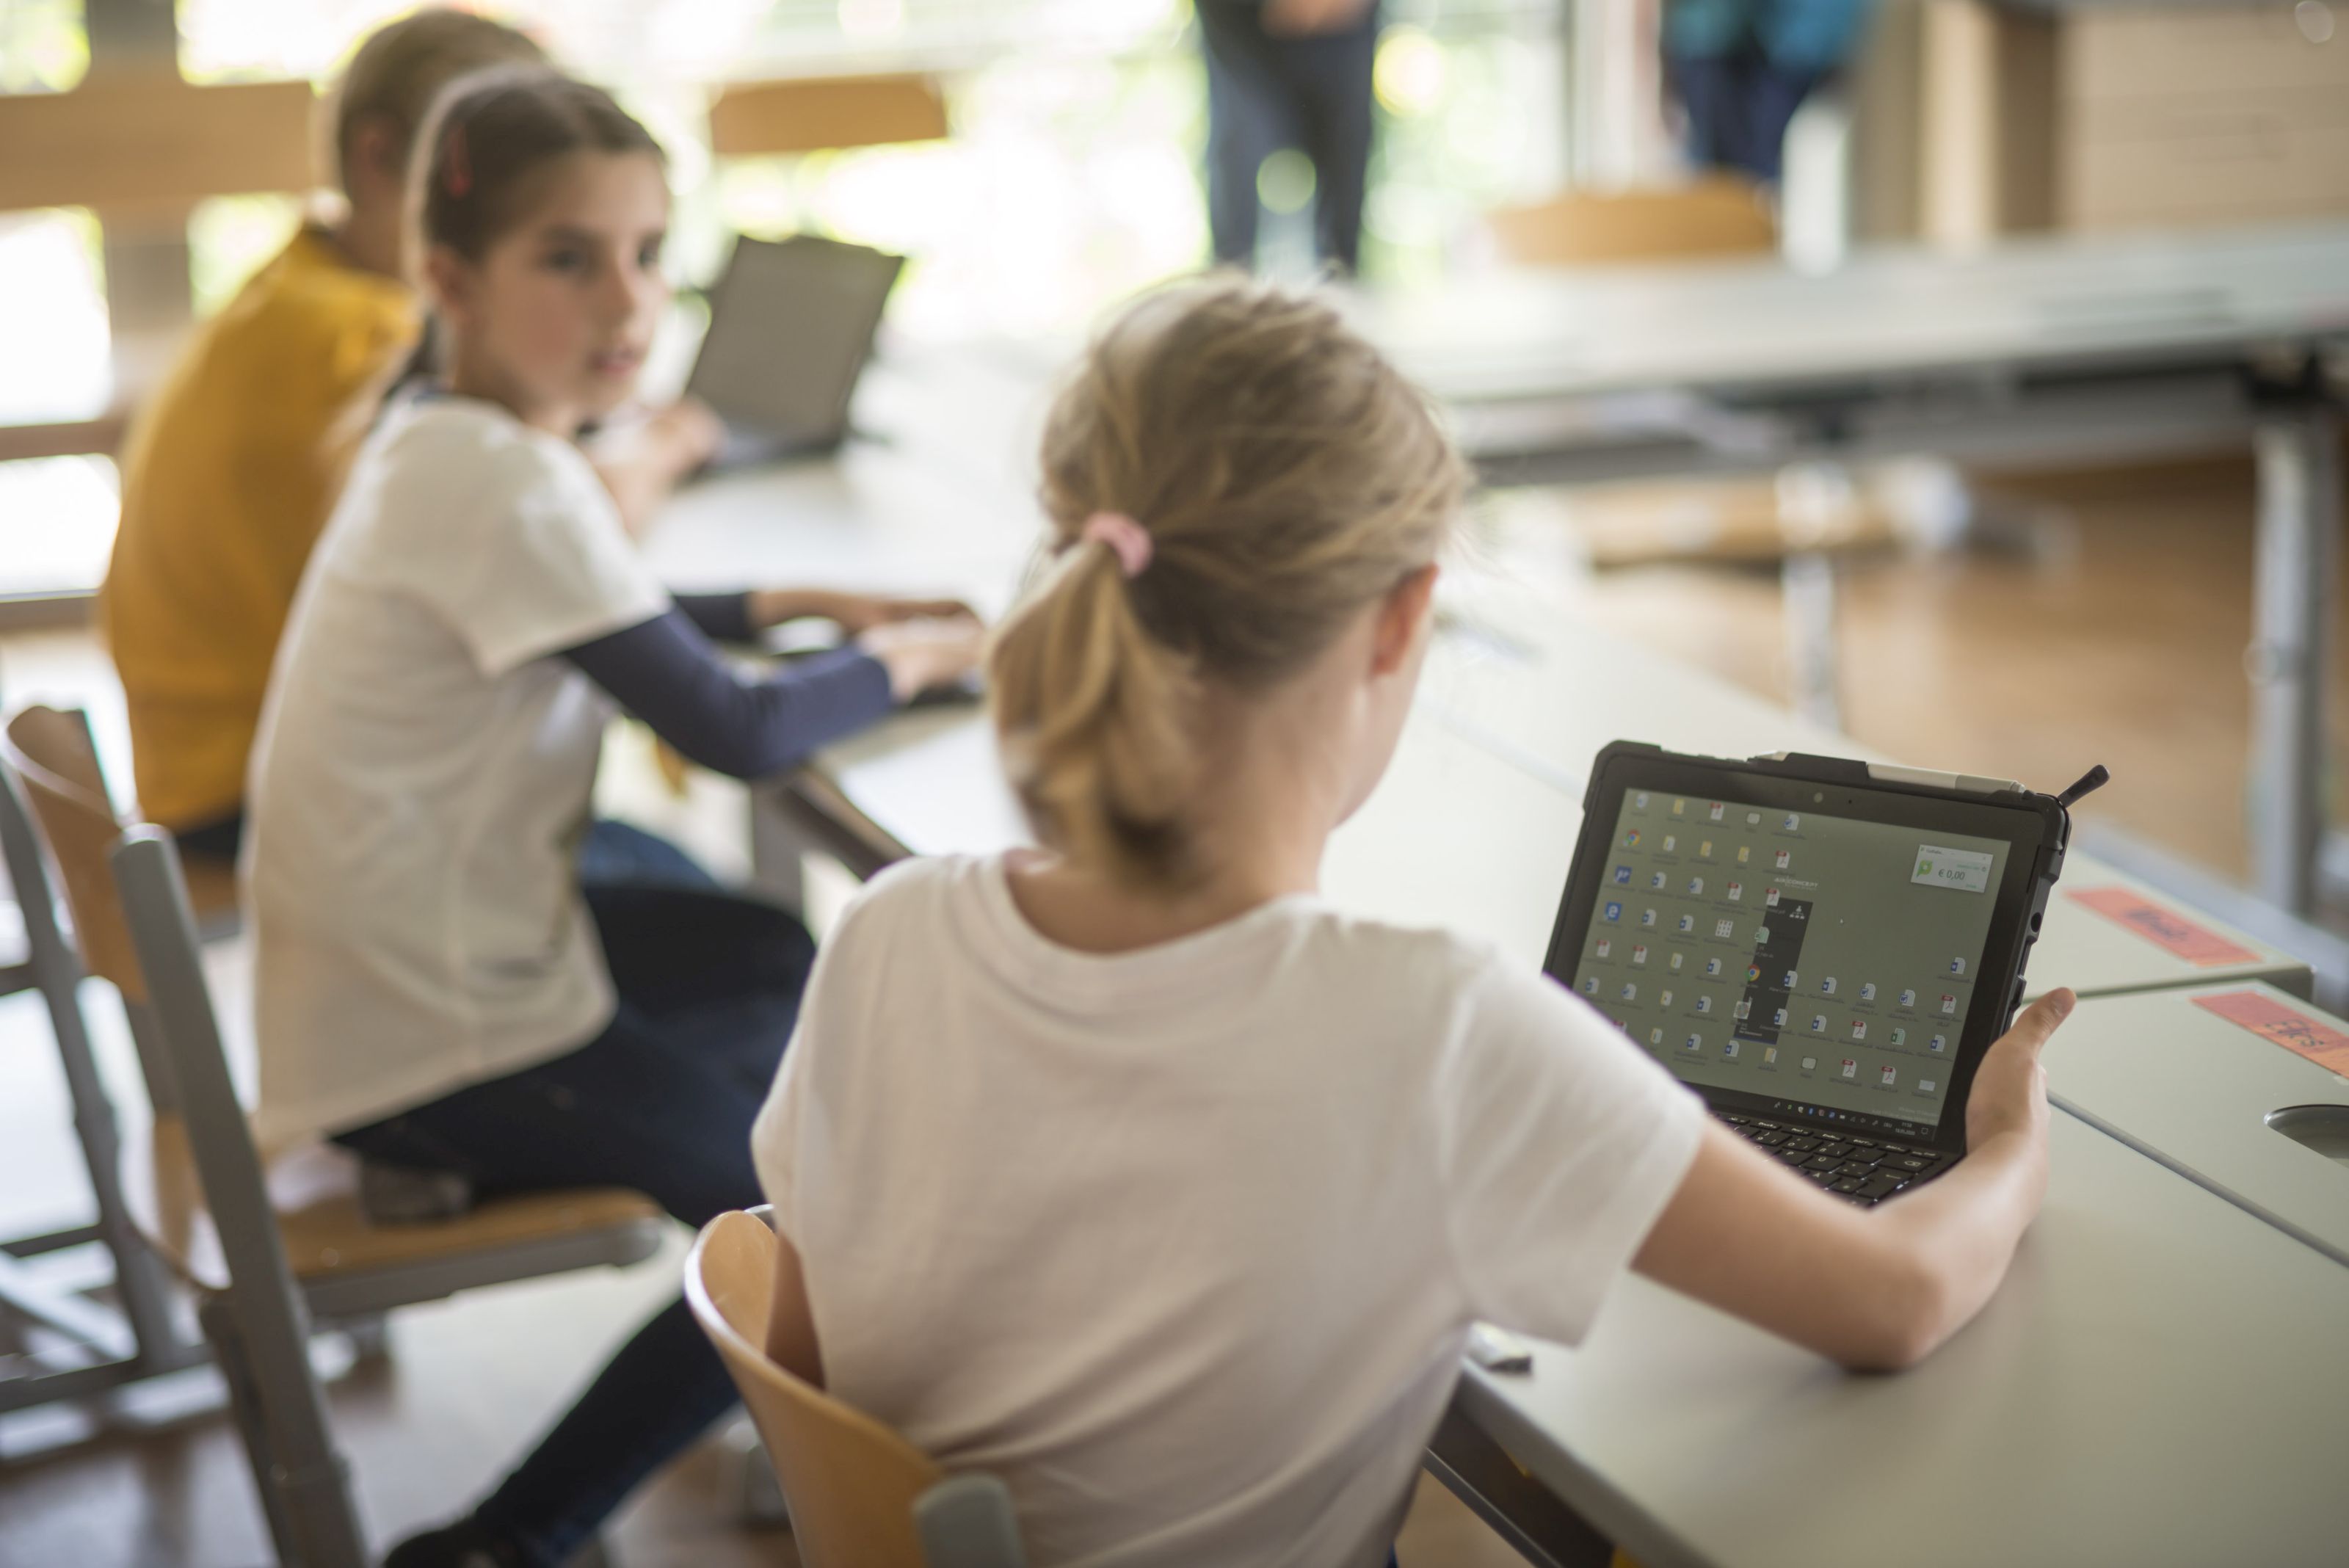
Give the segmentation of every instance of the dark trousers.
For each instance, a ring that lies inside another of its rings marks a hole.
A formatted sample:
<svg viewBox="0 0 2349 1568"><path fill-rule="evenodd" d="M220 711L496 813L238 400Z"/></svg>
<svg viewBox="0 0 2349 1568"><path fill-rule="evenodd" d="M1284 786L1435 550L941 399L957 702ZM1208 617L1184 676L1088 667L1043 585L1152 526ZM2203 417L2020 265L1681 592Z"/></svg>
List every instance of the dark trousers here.
<svg viewBox="0 0 2349 1568"><path fill-rule="evenodd" d="M568 1054L336 1137L369 1159L466 1174L482 1197L575 1186L619 1185L642 1190L689 1226L762 1201L750 1151L750 1125L769 1091L794 1023L815 944L793 916L769 906L693 888L589 880L585 890L620 999L615 1019L597 1039ZM559 1568L640 1481L698 1438L737 1402L731 1380L680 1299L642 1326L540 1444L476 1511L482 1523L512 1540L539 1568Z"/></svg>
<svg viewBox="0 0 2349 1568"><path fill-rule="evenodd" d="M1257 0L1198 0L1196 13L1203 41L1209 90L1208 202L1214 249L1217 261L1245 266L1253 263L1257 239L1259 168L1274 151L1291 147L1304 152L1315 167L1315 243L1319 258L1351 272L1357 270L1372 124L1372 68L1378 25L1375 5L1353 26L1338 33L1295 38L1268 36Z"/></svg>
<svg viewBox="0 0 2349 1568"><path fill-rule="evenodd" d="M1785 134L1802 101L1827 74L1816 68L1774 64L1757 45L1750 45L1724 56L1675 56L1665 62L1669 85L1682 105L1687 121L1689 156L1698 166L1743 171L1762 182L1775 183L1781 176Z"/></svg>

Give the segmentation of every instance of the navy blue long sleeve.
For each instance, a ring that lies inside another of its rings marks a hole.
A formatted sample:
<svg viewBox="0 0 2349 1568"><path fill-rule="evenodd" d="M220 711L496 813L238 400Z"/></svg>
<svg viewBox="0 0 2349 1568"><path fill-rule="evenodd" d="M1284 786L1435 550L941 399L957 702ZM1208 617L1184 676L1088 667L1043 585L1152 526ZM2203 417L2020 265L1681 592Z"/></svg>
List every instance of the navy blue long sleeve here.
<svg viewBox="0 0 2349 1568"><path fill-rule="evenodd" d="M676 607L711 640L721 643L749 643L757 640L758 629L751 622L748 590L719 593L675 594L671 598Z"/></svg>
<svg viewBox="0 0 2349 1568"><path fill-rule="evenodd" d="M779 772L891 712L894 704L888 676L880 662L854 649L835 649L795 661L761 676L744 676L730 666L685 609L673 607L659 617L565 650L564 656L681 754L698 764L746 780Z"/></svg>

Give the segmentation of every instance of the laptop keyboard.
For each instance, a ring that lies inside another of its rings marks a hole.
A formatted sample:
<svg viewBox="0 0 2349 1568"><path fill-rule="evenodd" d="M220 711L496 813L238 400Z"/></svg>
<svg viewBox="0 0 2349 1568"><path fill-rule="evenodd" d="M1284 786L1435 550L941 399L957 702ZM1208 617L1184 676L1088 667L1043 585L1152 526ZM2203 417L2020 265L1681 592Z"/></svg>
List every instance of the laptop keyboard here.
<svg viewBox="0 0 2349 1568"><path fill-rule="evenodd" d="M1732 1129L1828 1191L1866 1208L1943 1173L1954 1161L1946 1152L1909 1147L1884 1140L1823 1133L1809 1125L1787 1125L1736 1114L1716 1112Z"/></svg>

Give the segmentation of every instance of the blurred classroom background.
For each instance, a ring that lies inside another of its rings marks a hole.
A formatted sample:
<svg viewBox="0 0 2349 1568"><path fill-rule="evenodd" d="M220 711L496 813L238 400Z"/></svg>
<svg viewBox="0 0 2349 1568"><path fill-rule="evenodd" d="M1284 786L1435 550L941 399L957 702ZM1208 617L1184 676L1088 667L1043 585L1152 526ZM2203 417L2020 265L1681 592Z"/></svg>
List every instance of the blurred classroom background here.
<svg viewBox="0 0 2349 1568"><path fill-rule="evenodd" d="M2327 4L2085 5L1849 0L1847 58L1822 73L1788 129L1783 175L1745 222L1691 167L1688 113L1668 77L1659 0L1388 0L1371 74L1378 119L1362 224L1361 278L1371 286L1462 279L1570 235L1563 259L1657 266L1777 243L1798 266L1826 270L1852 244L1968 249L2017 235L2183 233L2349 214L2349 48ZM891 338L925 342L1071 336L1110 301L1207 258L1206 71L1185 0L546 0L501 8L580 71L615 85L667 141L678 202L673 268L688 281L713 275L729 234L812 232L892 249L912 259L888 317ZM360 0L6 0L0 16L0 628L74 624L103 572L114 524L113 446L184 325L216 309L297 224L309 179L310 91L395 4ZM1946 526L1878 535L1842 578L1842 701L1851 732L1898 755L1946 755L2044 783L2066 768L2084 732L2128 784L2093 807L2219 879L2245 877L2240 655L2250 632L2252 469L2241 441L2219 440L2126 463L1971 472L1957 504L2013 526L1969 530L1970 549L1945 549ZM1672 627L1674 649L1767 695L1797 693L1771 570L1687 556L1775 555L1769 540L1692 549L1659 541L1657 515L1733 535L1776 505L1760 483L1557 497L1593 560L1590 613L1636 639ZM1296 276L1310 272L1314 166L1288 151L1262 165L1263 265Z"/></svg>

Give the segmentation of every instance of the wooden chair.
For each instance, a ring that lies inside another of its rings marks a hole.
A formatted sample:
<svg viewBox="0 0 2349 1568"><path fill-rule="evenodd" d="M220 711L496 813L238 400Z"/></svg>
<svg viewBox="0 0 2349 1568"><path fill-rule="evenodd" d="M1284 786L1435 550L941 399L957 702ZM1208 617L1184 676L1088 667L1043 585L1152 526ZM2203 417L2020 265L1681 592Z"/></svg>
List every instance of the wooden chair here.
<svg viewBox="0 0 2349 1568"><path fill-rule="evenodd" d="M764 1210L721 1214L703 1228L687 1262L686 1295L697 1318L729 1367L774 1465L790 1511L800 1561L809 1568L1025 1568L1008 1490L998 1478L973 1474L952 1477L889 1428L838 1401L776 1364L764 1351L775 1265L776 1241Z"/></svg>
<svg viewBox="0 0 2349 1568"><path fill-rule="evenodd" d="M918 72L849 77L811 77L724 84L709 109L709 150L715 159L762 156L946 139L950 130L942 88L935 77Z"/></svg>
<svg viewBox="0 0 2349 1568"><path fill-rule="evenodd" d="M1540 202L1495 210L1486 219L1504 257L1515 265L1533 266L1590 266L1772 254L1778 246L1777 223L1760 189L1749 182L1725 174L1707 174L1682 186L1609 192L1569 192Z"/></svg>
<svg viewBox="0 0 2349 1568"><path fill-rule="evenodd" d="M492 1200L455 1220L377 1226L359 1212L350 1167L311 1147L264 1168L231 1079L174 843L160 828L120 826L83 749L88 737L79 715L32 708L0 732L0 765L20 782L63 882L83 968L114 984L146 1028L150 1087L160 1092L150 1155L130 1199L147 1239L197 1295L200 1321L223 1375L281 1563L310 1568L364 1568L370 1559L306 1350L314 1323L367 1322L391 1309L481 1286L593 1266L634 1263L657 1249L667 1220L656 1203L626 1189L586 1189Z"/></svg>

